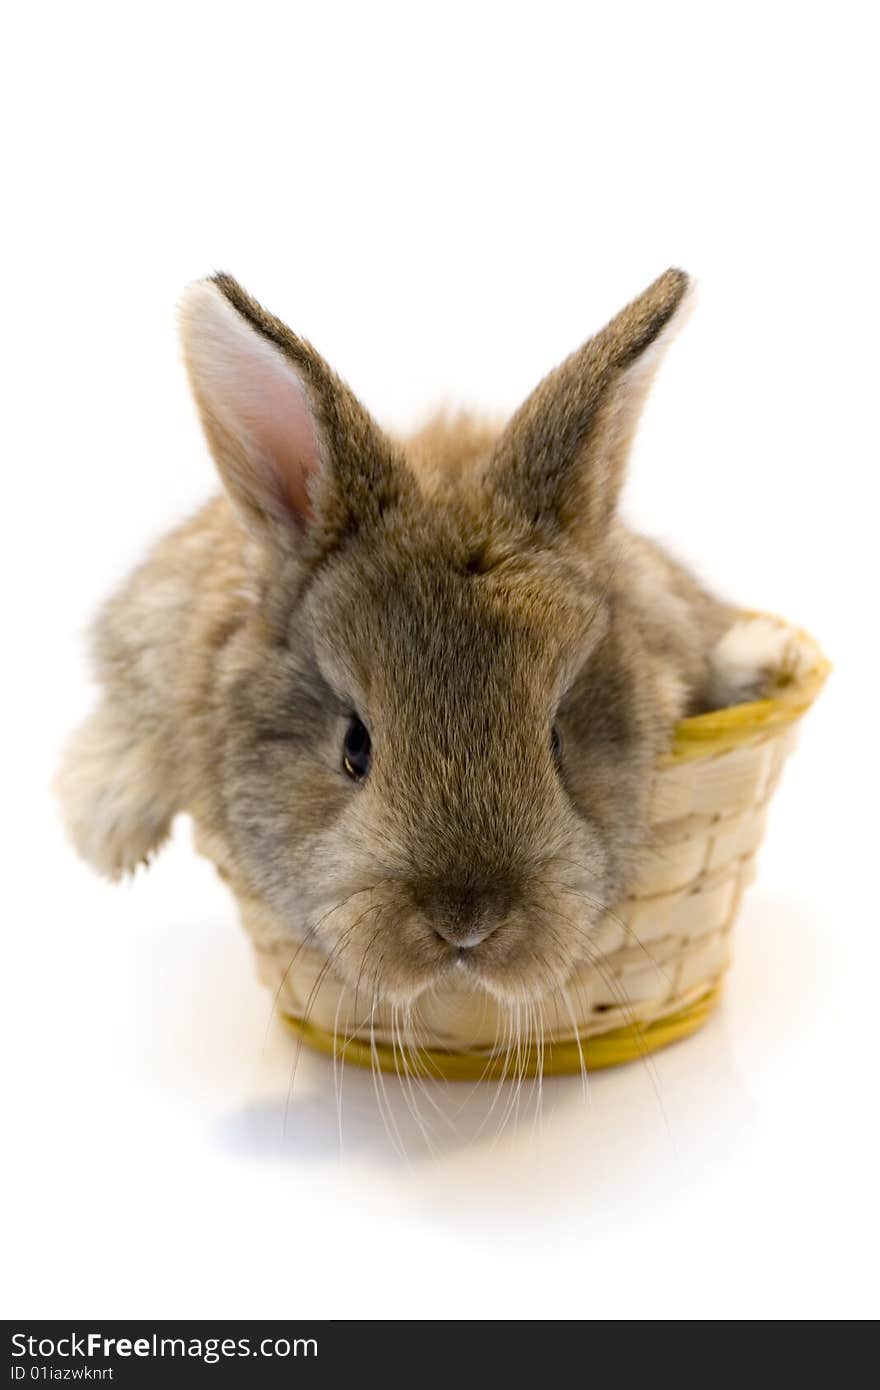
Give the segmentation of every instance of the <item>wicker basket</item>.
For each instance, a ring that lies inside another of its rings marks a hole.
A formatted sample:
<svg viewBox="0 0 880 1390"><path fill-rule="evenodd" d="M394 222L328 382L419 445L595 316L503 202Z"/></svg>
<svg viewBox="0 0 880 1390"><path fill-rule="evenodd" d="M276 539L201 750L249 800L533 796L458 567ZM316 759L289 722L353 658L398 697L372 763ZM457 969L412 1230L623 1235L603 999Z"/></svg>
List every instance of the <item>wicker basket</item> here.
<svg viewBox="0 0 880 1390"><path fill-rule="evenodd" d="M544 1037L516 1060L516 1073L580 1071L630 1061L694 1031L709 1016L730 958L730 935L744 888L752 878L769 802L796 737L798 721L820 690L830 667L809 635L773 619L790 637L773 697L687 719L677 726L672 750L656 769L653 797L654 841L636 890L601 922L596 944L603 957L602 973L584 965L572 980L567 999L543 1002ZM445 989L419 1000L419 1051L404 1058L389 1015L380 1006L369 1024L351 991L328 973L319 983L325 956L301 948L291 969L291 949L264 904L243 892L223 848L212 842L201 846L232 885L254 945L261 979L275 992L281 1012L305 1042L355 1063L399 1072L404 1063L421 1072L451 1079L502 1076L511 1063L505 1052L496 1051L500 1021L495 1003L486 995Z"/></svg>

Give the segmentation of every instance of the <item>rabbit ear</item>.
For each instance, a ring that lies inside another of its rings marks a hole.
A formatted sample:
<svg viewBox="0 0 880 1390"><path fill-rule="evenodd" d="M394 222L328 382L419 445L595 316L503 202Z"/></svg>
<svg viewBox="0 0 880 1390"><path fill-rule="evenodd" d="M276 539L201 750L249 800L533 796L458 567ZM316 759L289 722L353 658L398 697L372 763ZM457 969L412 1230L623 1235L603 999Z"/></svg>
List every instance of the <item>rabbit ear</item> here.
<svg viewBox="0 0 880 1390"><path fill-rule="evenodd" d="M566 532L576 532L586 544L598 544L607 532L622 484L630 442L660 354L674 319L678 319L689 284L686 274L670 269L590 340L548 375L513 417L498 442L488 473L488 485L520 516L550 536Z"/></svg>
<svg viewBox="0 0 880 1390"><path fill-rule="evenodd" d="M264 310L227 274L190 285L181 304L181 332L185 361L205 433L224 484L244 523L261 534L287 540L305 533L326 544L375 517L397 500L406 473L392 446L348 388L312 348Z"/></svg>

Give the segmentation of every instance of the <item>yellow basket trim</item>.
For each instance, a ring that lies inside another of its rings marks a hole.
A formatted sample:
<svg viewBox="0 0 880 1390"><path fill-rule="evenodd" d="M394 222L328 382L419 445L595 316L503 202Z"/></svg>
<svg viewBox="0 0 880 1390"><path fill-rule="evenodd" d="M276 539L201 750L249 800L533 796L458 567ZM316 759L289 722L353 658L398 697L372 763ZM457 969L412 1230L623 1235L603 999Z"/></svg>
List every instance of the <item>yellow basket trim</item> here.
<svg viewBox="0 0 880 1390"><path fill-rule="evenodd" d="M640 1059L695 1032L711 1014L720 997L720 986L716 985L684 1008L646 1024L634 1024L578 1040L572 1039L544 1043L543 1075L580 1073L582 1063L591 1072ZM367 1042L359 1038L343 1038L312 1023L284 1014L284 1021L309 1046L348 1063L368 1068L375 1064L384 1072L402 1074L405 1062L412 1075L445 1080L498 1080L521 1070L503 1056L422 1048L418 1053L395 1051L387 1044ZM533 1043L520 1063L527 1077L535 1076L538 1068L539 1050Z"/></svg>

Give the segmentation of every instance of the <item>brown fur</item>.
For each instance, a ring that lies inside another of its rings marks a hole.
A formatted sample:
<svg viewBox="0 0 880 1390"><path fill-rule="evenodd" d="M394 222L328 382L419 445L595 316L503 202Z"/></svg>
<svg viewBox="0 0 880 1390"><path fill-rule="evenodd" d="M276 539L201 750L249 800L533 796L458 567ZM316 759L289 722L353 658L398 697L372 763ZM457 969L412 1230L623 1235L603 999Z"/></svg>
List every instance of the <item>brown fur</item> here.
<svg viewBox="0 0 880 1390"><path fill-rule="evenodd" d="M687 278L672 270L545 380L504 430L468 419L436 419L410 441L390 441L311 347L260 308L226 275L197 288L184 316L184 343L200 413L227 492L162 541L98 618L94 650L104 702L70 744L59 783L77 848L99 869L113 877L133 868L162 842L177 811L189 811L207 838L227 846L245 888L267 904L280 936L318 942L350 981L362 975L385 997L408 1000L439 979L459 979L513 998L552 990L591 949L591 931L603 908L627 888L645 843L650 772L679 718L719 694L712 653L734 616L656 545L625 530L614 517L627 448L660 339L682 302ZM339 749L353 711L370 727L374 762L363 784L346 778ZM259 412L262 371L268 399L280 390L300 447L267 459L278 432ZM253 371L238 369L250 335L254 338ZM550 744L554 722L563 740L559 767ZM229 406L229 380L242 396ZM480 945L456 949L482 932Z"/></svg>

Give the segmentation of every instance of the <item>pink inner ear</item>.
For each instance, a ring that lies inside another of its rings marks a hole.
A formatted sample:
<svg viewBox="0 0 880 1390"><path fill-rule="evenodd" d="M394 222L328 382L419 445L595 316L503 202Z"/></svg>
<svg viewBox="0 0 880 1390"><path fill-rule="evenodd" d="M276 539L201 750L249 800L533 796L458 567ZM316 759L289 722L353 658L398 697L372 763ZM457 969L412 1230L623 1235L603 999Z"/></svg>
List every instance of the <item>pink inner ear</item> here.
<svg viewBox="0 0 880 1390"><path fill-rule="evenodd" d="M240 365L237 383L238 407L259 458L258 467L270 475L261 480L298 522L305 523L311 518L312 508L307 483L319 465L316 430L307 398L293 368L271 350Z"/></svg>
<svg viewBox="0 0 880 1390"><path fill-rule="evenodd" d="M299 522L304 523L311 519L312 509L307 482L319 465L316 431L305 393L293 371L283 364L266 361L254 366L246 386L248 431L272 476L270 482L285 507Z"/></svg>
<svg viewBox="0 0 880 1390"><path fill-rule="evenodd" d="M319 430L309 397L295 362L238 312L214 283L201 281L189 290L183 304L182 335L188 371L220 473L232 499L242 505L251 518L272 518L305 526L312 516L309 481L321 466Z"/></svg>

